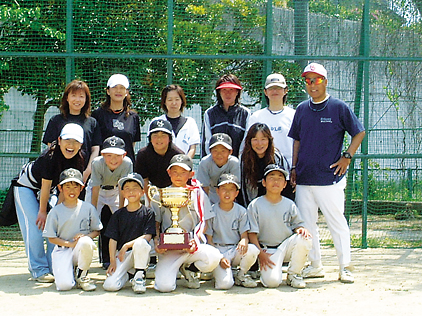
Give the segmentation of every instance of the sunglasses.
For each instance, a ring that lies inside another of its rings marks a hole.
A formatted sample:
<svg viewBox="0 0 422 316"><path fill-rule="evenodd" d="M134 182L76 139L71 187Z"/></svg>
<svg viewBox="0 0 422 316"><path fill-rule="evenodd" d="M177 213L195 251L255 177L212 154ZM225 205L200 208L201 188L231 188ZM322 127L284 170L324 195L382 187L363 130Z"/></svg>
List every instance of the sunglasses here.
<svg viewBox="0 0 422 316"><path fill-rule="evenodd" d="M310 85L314 83L314 84L318 85L322 83L325 79L324 77L318 77L316 78L305 78L305 81L307 85Z"/></svg>

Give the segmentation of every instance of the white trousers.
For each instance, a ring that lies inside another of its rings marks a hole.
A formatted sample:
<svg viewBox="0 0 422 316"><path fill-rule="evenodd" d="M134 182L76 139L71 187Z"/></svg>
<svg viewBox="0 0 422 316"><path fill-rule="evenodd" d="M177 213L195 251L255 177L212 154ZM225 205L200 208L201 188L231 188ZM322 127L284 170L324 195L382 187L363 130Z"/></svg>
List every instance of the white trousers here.
<svg viewBox="0 0 422 316"><path fill-rule="evenodd" d="M266 270L260 268L261 276L261 283L266 287L276 288L282 283L282 268L283 262L289 262L288 270L288 274L300 274L308 258L308 254L312 247L312 243L311 239L305 239L302 235L294 234L285 240L275 249L267 249L267 253L271 254L270 259L276 264L271 268L267 267Z"/></svg>
<svg viewBox="0 0 422 316"><path fill-rule="evenodd" d="M313 237L313 246L309 258L313 266L317 267L321 265L321 256L318 227L317 228L318 212L319 208L324 216L329 230L332 236L338 259L340 266L343 267L350 265L351 259L350 232L347 221L344 215L344 191L346 184L345 176L341 181L335 184L326 186L317 186L297 185L296 190L296 203L299 209L305 223L305 227L309 230Z"/></svg>
<svg viewBox="0 0 422 316"><path fill-rule="evenodd" d="M100 189L97 204L97 210L99 215L101 215L102 208L106 205L110 208L112 214L116 212L119 208L119 188L117 187L114 189L110 190L106 190ZM92 187L88 184L86 191L85 201L91 203L92 195Z"/></svg>
<svg viewBox="0 0 422 316"><path fill-rule="evenodd" d="M189 264L194 263L197 268L202 272L212 272L219 264L222 255L219 250L212 246L207 244L200 244L197 251L195 253L191 254L184 251L174 250L169 250L162 254L158 254L158 260L155 273L155 283L154 288L161 292L172 292L176 287L176 278L180 267L184 264Z"/></svg>
<svg viewBox="0 0 422 316"><path fill-rule="evenodd" d="M126 252L124 261L122 262L116 257L116 268L115 272L111 275L107 277L103 285L103 288L108 291L117 291L121 289L129 279L128 272L131 271L133 275L136 269L146 269L148 264L149 259L149 255L151 248L150 244L143 238L138 238L135 242L133 246L131 251Z"/></svg>
<svg viewBox="0 0 422 316"><path fill-rule="evenodd" d="M239 266L240 270L245 274L255 262L258 256L259 252L258 248L252 244L248 244L248 248L247 252L242 256L236 248L238 245L226 247L216 246L219 250L222 255L231 262L232 267L236 267ZM223 269L220 264L214 269L213 273L215 280L215 289L230 289L234 284L232 268Z"/></svg>
<svg viewBox="0 0 422 316"><path fill-rule="evenodd" d="M56 245L52 253L52 264L56 287L58 291L70 290L75 284L74 267L76 266L81 270L88 271L92 261L95 244L91 238L86 236L80 238L74 248L62 247Z"/></svg>

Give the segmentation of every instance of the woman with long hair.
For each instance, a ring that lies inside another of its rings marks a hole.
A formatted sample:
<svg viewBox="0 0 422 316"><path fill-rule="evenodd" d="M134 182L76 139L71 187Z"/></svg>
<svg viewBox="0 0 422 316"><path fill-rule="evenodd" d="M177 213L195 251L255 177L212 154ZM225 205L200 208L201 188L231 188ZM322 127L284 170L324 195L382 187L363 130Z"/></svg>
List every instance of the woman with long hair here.
<svg viewBox="0 0 422 316"><path fill-rule="evenodd" d="M289 170L287 161L284 157L274 146L274 140L268 126L263 123L254 123L249 129L245 139L245 144L240 161L241 165L241 192L239 202L246 208L252 200L265 194L265 188L262 184L262 181L265 167L269 164L277 164L282 166L285 170Z"/></svg>

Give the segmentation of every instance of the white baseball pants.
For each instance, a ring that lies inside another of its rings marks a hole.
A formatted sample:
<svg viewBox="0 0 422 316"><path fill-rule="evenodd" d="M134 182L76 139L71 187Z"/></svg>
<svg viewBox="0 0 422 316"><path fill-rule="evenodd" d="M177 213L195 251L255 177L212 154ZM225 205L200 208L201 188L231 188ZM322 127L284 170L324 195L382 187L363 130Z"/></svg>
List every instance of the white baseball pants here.
<svg viewBox="0 0 422 316"><path fill-rule="evenodd" d="M74 268L76 266L81 270L88 271L92 261L95 244L91 238L86 236L80 238L74 248L62 247L56 245L52 253L52 264L56 287L58 291L63 291L70 290L75 285Z"/></svg>
<svg viewBox="0 0 422 316"><path fill-rule="evenodd" d="M317 228L318 214L318 209L320 209L326 220L328 228L332 236L340 267L345 267L350 265L351 259L350 232L347 221L344 215L344 191L346 184L345 176L341 181L335 184L326 186L317 186L297 185L296 190L296 202L305 224L304 226L309 230L313 237L313 246L309 256L312 266L316 267L321 266L321 256L318 227Z"/></svg>
<svg viewBox="0 0 422 316"><path fill-rule="evenodd" d="M217 245L216 247L224 257L230 260L232 267L236 267L239 266L240 270L245 274L255 262L259 254L258 248L253 244L248 244L248 249L246 254L242 255L236 250L237 245L233 246L226 247L222 247ZM229 289L234 286L234 282L232 268L223 269L220 264L214 269L213 273L215 280L215 289Z"/></svg>
<svg viewBox="0 0 422 316"><path fill-rule="evenodd" d="M106 205L110 207L111 213L115 213L119 208L119 189L117 186L115 189L109 190L100 189L97 204L97 210L100 215L101 215L102 208ZM86 192L85 201L91 203L92 191L92 186L91 188L89 184L86 189Z"/></svg>
<svg viewBox="0 0 422 316"><path fill-rule="evenodd" d="M158 254L158 260L155 273L155 283L154 287L157 291L164 292L172 292L176 287L176 278L180 267L184 264L189 264L194 263L197 268L202 272L212 272L219 264L222 255L219 250L212 246L207 244L199 244L196 252L192 254L184 251L174 250L169 250L162 254Z"/></svg>
<svg viewBox="0 0 422 316"><path fill-rule="evenodd" d="M143 238L138 238L135 242L133 246L131 251L126 252L124 261L122 262L116 257L116 269L114 273L106 278L103 287L106 291L117 291L121 289L126 283L129 280L128 271L131 271L133 275L136 269L146 269L148 264L149 259L149 255L151 248L150 244Z"/></svg>
<svg viewBox="0 0 422 316"><path fill-rule="evenodd" d="M294 234L285 240L275 249L267 249L267 253L272 254L270 258L275 264L274 268L260 269L261 275L261 283L266 287L274 288L279 286L282 282L282 268L283 262L289 262L288 270L288 274L300 274L308 258L308 254L312 247L312 243L311 239L305 239L302 235Z"/></svg>

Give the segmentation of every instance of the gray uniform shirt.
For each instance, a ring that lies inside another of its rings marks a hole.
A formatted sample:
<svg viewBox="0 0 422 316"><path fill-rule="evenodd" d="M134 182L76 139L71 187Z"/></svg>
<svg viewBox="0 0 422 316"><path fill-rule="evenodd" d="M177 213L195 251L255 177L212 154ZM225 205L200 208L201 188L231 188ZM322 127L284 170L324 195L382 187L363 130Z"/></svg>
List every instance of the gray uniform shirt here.
<svg viewBox="0 0 422 316"><path fill-rule="evenodd" d="M220 176L225 173L230 173L236 175L240 180L240 164L238 158L230 155L226 164L220 167L213 161L211 154L209 154L202 159L200 163L198 168L197 179L201 182L204 187L209 187L209 198L212 204L219 203L219 198L216 192L216 189L218 182Z"/></svg>
<svg viewBox="0 0 422 316"><path fill-rule="evenodd" d="M237 245L241 238L241 234L247 231L249 231L250 227L246 210L244 207L236 203L230 211L224 211L219 207L219 203L213 204L213 210L216 216L212 218L207 222L207 230L206 234L211 235L215 244L224 245Z"/></svg>
<svg viewBox="0 0 422 316"><path fill-rule="evenodd" d="M273 204L268 201L264 195L255 199L249 204L247 212L250 223L250 233L257 233L258 241L265 246L277 246L293 234L293 230L299 227L303 226L304 222L300 216L297 206L293 201L285 197L283 197L279 203Z"/></svg>
<svg viewBox="0 0 422 316"><path fill-rule="evenodd" d="M62 203L56 206L49 212L43 233L43 237L49 238L53 238L57 237L71 242L76 234L83 234L85 235L95 231L101 230L103 226L101 222L97 211L94 206L89 203L79 200L78 201L77 206L73 208L68 208Z"/></svg>
<svg viewBox="0 0 422 316"><path fill-rule="evenodd" d="M187 206L181 208L178 214L179 218L179 226L187 232L193 232L195 227L200 221L196 210L197 200L197 190L199 189L194 189L191 194L191 203ZM152 201L151 205L155 213L155 221L161 223L161 232L165 232L167 228L171 227L172 222L171 217L171 211L169 208L162 206L160 208L156 202ZM204 192L202 195L204 198L204 220L207 220L215 216L213 211L209 200L206 194ZM159 200L158 193L154 198L155 200Z"/></svg>
<svg viewBox="0 0 422 316"><path fill-rule="evenodd" d="M126 156L124 158L122 164L113 171L110 170L108 166L107 166L103 157L101 156L95 158L92 162L92 167L90 187L99 186L117 186L119 179L126 176L133 171L133 164L130 158Z"/></svg>

